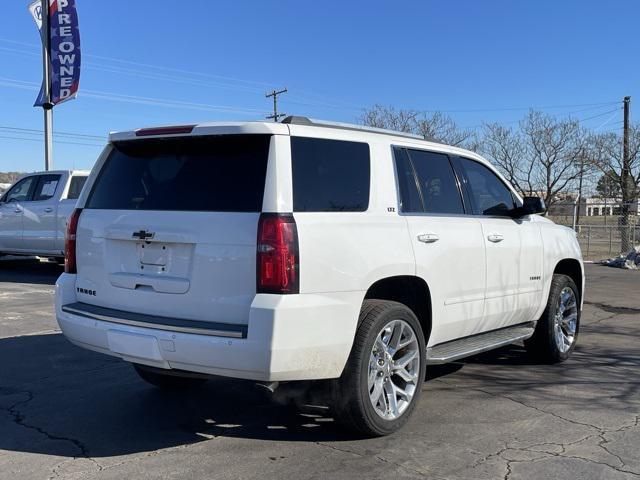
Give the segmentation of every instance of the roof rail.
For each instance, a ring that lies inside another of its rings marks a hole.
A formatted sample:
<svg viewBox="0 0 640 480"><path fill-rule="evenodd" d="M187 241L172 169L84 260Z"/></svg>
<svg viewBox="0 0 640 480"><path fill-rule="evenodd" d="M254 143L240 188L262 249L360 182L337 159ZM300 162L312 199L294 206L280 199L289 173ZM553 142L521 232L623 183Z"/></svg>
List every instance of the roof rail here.
<svg viewBox="0 0 640 480"><path fill-rule="evenodd" d="M382 134L416 139L425 140L423 136L415 134L361 125L350 124L337 122L330 122L322 120L311 119L303 116L288 116L282 120L281 123L286 124L312 126L340 129L344 130L359 131Z"/></svg>

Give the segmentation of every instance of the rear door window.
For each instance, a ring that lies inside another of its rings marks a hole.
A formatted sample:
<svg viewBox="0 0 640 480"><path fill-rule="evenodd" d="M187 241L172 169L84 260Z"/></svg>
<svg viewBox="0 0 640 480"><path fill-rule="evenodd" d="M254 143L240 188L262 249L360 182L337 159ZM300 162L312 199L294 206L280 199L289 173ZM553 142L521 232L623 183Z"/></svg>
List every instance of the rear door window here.
<svg viewBox="0 0 640 480"><path fill-rule="evenodd" d="M370 158L369 147L366 143L299 137L291 137L294 212L361 212L367 210L369 202L370 178Z"/></svg>
<svg viewBox="0 0 640 480"><path fill-rule="evenodd" d="M38 182L33 195L33 201L44 201L54 197L60 181L61 175L39 175Z"/></svg>
<svg viewBox="0 0 640 480"><path fill-rule="evenodd" d="M270 140L270 135L228 135L224 136L214 136L149 139L116 142L97 179L87 201L87 209L191 211L259 212L262 208Z"/></svg>
<svg viewBox="0 0 640 480"><path fill-rule="evenodd" d="M461 214L465 213L461 194L456 177L448 156L444 154L420 150L406 149L414 168L421 194L425 212L439 214Z"/></svg>

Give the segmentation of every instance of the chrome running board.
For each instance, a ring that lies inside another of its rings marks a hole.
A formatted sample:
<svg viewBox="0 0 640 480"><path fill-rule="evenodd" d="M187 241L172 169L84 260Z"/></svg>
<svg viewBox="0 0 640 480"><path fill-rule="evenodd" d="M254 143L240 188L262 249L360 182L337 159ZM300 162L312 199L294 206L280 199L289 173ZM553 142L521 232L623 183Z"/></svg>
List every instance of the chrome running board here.
<svg viewBox="0 0 640 480"><path fill-rule="evenodd" d="M474 355L530 338L533 334L535 325L532 321L527 323L513 326L471 336L460 339L447 342L427 348L427 364L443 364Z"/></svg>

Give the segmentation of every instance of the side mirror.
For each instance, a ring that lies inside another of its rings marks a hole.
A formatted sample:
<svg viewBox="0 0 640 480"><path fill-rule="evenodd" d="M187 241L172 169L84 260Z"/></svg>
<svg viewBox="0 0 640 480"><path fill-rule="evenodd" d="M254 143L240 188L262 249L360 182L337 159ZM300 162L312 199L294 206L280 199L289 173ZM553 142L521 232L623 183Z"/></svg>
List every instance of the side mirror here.
<svg viewBox="0 0 640 480"><path fill-rule="evenodd" d="M546 210L546 206L544 200L540 197L527 196L523 198L523 208L525 212L525 215L529 214L533 214L544 213Z"/></svg>
<svg viewBox="0 0 640 480"><path fill-rule="evenodd" d="M514 218L519 218L525 216L534 214L543 213L547 210L543 199L539 197L528 196L523 198L523 205L512 210L510 215Z"/></svg>

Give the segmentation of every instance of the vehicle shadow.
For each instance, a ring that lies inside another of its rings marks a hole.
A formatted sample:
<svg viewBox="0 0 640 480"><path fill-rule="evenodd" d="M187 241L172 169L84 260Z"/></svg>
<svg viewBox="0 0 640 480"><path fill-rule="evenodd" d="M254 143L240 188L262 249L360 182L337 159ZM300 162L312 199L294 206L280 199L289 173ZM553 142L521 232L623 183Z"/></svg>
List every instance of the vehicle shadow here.
<svg viewBox="0 0 640 480"><path fill-rule="evenodd" d="M64 270L64 267L54 262L46 262L31 258L0 258L0 282L32 284L41 285L54 285L57 279Z"/></svg>
<svg viewBox="0 0 640 480"><path fill-rule="evenodd" d="M211 379L203 388L180 392L163 392L144 383L127 363L73 346L60 334L0 338L0 450L14 451L71 457L86 456L99 458L141 453L196 443L216 437L226 437L293 442L348 441L358 438L335 425L328 408L326 383L293 383L280 388L274 396L268 395L252 382L221 378ZM437 395L442 383L434 380L452 376L462 390L478 385L497 392L541 395L547 401L578 404L583 400L569 398L555 387L562 382L564 389L602 383L603 388L617 388L619 404L613 405L610 396L590 399L591 407L626 408L638 391L638 383L628 383L629 369L640 367L640 357L617 358L611 350L578 354L571 378L566 377L567 365L554 368L541 365L521 368L525 356L521 347L509 347L449 365L429 367L425 392ZM622 360L629 368L621 368Z"/></svg>
<svg viewBox="0 0 640 480"><path fill-rule="evenodd" d="M317 384L289 384L272 396L253 382L215 377L202 388L179 392L163 392L143 382L128 363L73 346L60 334L0 338L0 450L67 456L109 457L156 450L195 443L219 436L238 437L268 440L303 441L345 440L356 438L334 425L328 409L324 389L316 389Z"/></svg>

